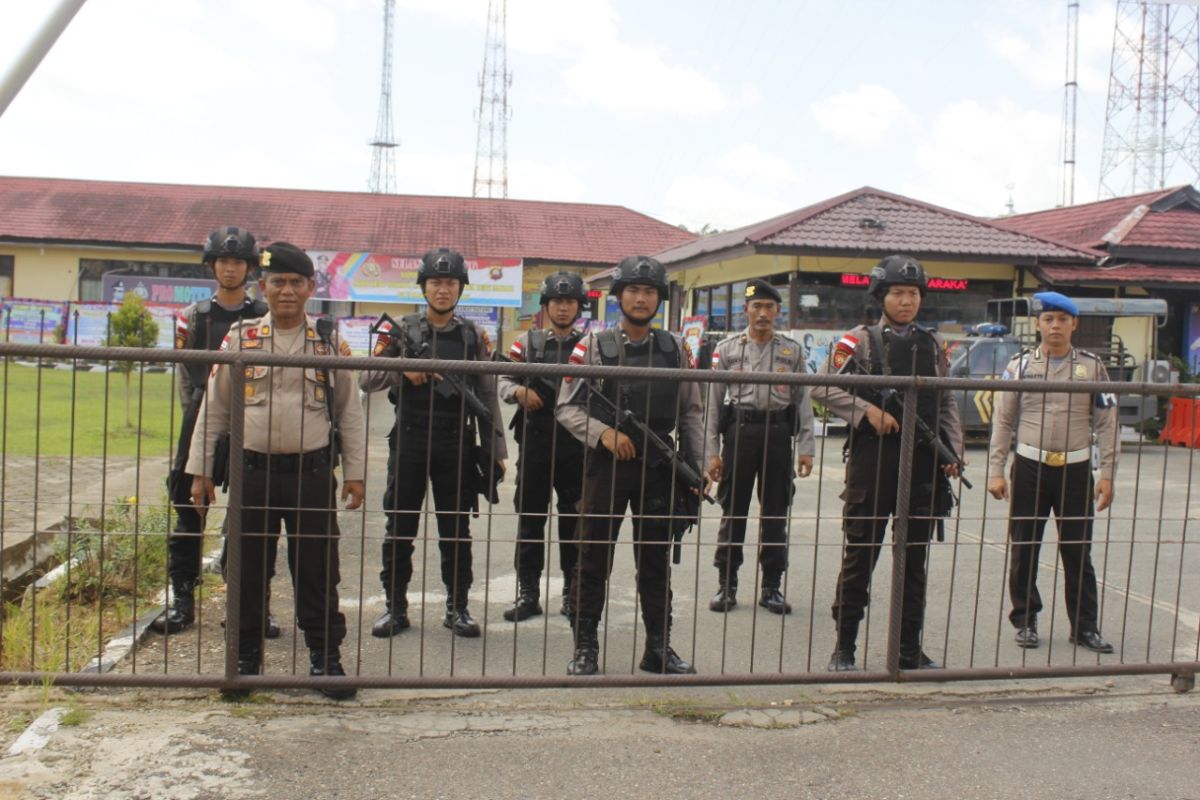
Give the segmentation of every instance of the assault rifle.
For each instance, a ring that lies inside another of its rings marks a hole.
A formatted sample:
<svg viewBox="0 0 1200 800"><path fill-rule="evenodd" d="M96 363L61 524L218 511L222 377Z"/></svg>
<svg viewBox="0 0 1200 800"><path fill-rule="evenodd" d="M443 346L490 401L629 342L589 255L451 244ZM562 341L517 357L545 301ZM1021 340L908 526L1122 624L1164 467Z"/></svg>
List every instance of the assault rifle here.
<svg viewBox="0 0 1200 800"><path fill-rule="evenodd" d="M431 377L433 391L447 399L461 398L466 408L478 422L481 445L475 448L476 454L474 471L478 493L486 497L493 504L499 503L498 486L503 477L493 455L495 423L489 408L467 384L462 376L453 374L440 375ZM434 356L431 344L423 339L415 341L403 327L394 321L387 313L383 313L370 330L373 335L384 335L392 338L404 336L408 344L407 356L416 359L433 360Z"/></svg>

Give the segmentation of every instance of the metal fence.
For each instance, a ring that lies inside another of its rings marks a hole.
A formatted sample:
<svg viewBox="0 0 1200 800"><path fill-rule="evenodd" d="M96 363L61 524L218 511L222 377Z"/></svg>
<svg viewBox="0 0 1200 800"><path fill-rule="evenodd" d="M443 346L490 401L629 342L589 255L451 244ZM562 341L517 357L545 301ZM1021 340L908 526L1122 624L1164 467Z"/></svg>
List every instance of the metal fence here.
<svg viewBox="0 0 1200 800"><path fill-rule="evenodd" d="M781 589L793 610L780 616L759 606L759 508L751 504L738 607L716 614L707 605L721 578L713 565L722 511L707 503L680 545L680 562L670 567L673 607L672 645L698 669L695 675L651 675L637 669L645 632L639 613L629 520L621 526L599 631L601 674L583 679L564 674L574 648L570 623L557 612L563 581L558 558L560 509L550 503L539 588L544 613L516 623L502 619L518 592L515 562L519 519L512 490L521 464L510 431L508 472L496 503L483 499L468 533L443 539L450 548L472 546L474 573L468 604L483 630L478 639L455 636L442 625L448 594L440 570L435 497L430 493L421 512L407 597L412 628L387 639L369 634L386 596L378 578L387 517L382 506L395 412L382 393L364 399L367 500L360 510L339 512L340 605L349 629L341 648L347 678L310 677L306 639L293 612L295 598L285 565L270 582L271 607L281 622L282 637L266 642L262 675L237 675L239 610L246 592L238 576L244 543L260 532L242 530L246 382L254 367L320 369L330 362L317 356L0 344L0 557L6 606L0 641L0 681L75 685L265 687L489 687L786 684L882 681L940 681L1154 673L1171 675L1178 690L1189 689L1200 664L1200 555L1194 539L1193 450L1167 447L1140 438L1122 443L1113 507L1095 517L1091 549L1099 590L1099 625L1116 652L1102 655L1074 646L1052 524L1040 557L1041 647L1017 647L1009 620L1009 503L987 496L987 443L968 446L966 472L975 488L952 481L958 502L927 549L928 595L921 644L943 669L900 668L901 604L910 517L909 488L923 477L904 470L877 478L900 488L897 510L870 586L872 600L858 634L858 670L826 671L836 635L831 605L846 543L843 533L844 432L832 427L817 438L813 475L798 480L786 519L788 566ZM224 539L225 581L213 570L200 587L196 624L172 636L148 635L147 626L164 602L169 585L163 553L172 518L163 484L171 465L181 418L173 363L231 365L230 491L208 516L206 550L215 553ZM897 389L904 401L900 460L908 464L919 445L912 414L922 391L971 392L996 389L995 381L898 377L792 375L345 357L332 380L353 378L353 369L492 376L501 375L693 382L712 382ZM1196 397L1200 386L1029 381L1019 385L1024 392L1098 393L1116 388L1143 395ZM426 474L393 475L393 481L426 481ZM124 426L127 396L132 426ZM431 431L435 447L445 432Z"/></svg>

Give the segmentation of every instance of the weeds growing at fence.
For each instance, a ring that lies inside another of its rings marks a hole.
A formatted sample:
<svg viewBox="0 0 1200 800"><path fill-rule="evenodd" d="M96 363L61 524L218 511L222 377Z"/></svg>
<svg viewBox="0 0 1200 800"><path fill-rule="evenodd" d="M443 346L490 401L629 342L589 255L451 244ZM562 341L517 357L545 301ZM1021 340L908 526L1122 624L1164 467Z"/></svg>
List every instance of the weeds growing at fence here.
<svg viewBox="0 0 1200 800"><path fill-rule="evenodd" d="M160 504L137 505L136 498L126 498L107 505L102 530L98 518L80 522L69 537L65 533L58 543L60 561L71 565L62 577L43 590L28 589L21 599L5 607L0 667L5 671L75 672L100 653L106 640L150 607L164 589L167 559L166 538L170 520L164 498Z"/></svg>

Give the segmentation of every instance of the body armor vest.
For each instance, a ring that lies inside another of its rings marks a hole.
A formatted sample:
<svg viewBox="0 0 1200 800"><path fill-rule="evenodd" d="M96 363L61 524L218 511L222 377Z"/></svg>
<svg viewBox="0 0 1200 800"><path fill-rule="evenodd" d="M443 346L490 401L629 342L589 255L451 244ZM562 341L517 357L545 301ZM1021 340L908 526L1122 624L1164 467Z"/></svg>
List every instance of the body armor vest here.
<svg viewBox="0 0 1200 800"><path fill-rule="evenodd" d="M931 332L914 324L905 336L898 335L889 327L880 329L876 325L868 329L872 340L870 374L904 376L911 375L931 377L938 377L938 343ZM918 391L917 412L932 430L938 430L938 420L940 409L940 394L937 390L927 389ZM871 390L867 399L883 408L883 403L878 391ZM902 407L885 409L899 418ZM873 344L880 339L883 343L883 353ZM894 402L902 403L902 394L897 393Z"/></svg>
<svg viewBox="0 0 1200 800"><path fill-rule="evenodd" d="M659 436L668 436L676 428L678 413L679 387L677 382L668 380L658 381L621 379L604 381L600 390L620 408L629 409L641 419ZM677 369L681 366L681 351L671 334L661 329L652 329L647 337L640 343L624 342L623 348L619 330L614 328L598 334L596 338L602 364L608 366L649 367Z"/></svg>
<svg viewBox="0 0 1200 800"><path fill-rule="evenodd" d="M440 332L434 331L424 314L411 314L403 318L406 338L405 345L407 355L413 356L428 343L428 358L442 360L477 360L479 348L479 337L473 325L468 321L458 318L458 326L452 331ZM410 422L415 418L422 419L430 416L457 420L462 413L463 401L458 395L448 396L434 390L434 383L429 381L419 386L406 385L399 394L401 402L397 407L397 412ZM464 376L467 384L473 388L475 379L470 376Z"/></svg>
<svg viewBox="0 0 1200 800"><path fill-rule="evenodd" d="M199 350L217 350L235 321L245 319L255 319L266 315L270 309L264 301L247 298L239 309L229 311L211 299L197 303L189 328L186 349ZM206 388L210 368L208 364L196 363L187 366L192 382L193 389L203 392Z"/></svg>
<svg viewBox="0 0 1200 800"><path fill-rule="evenodd" d="M528 337L529 351L526 357L526 363L539 363L566 364L575 346L585 336L581 331L575 331L564 340L549 335L544 330L532 330ZM554 418L554 405L548 403L536 412L527 412L531 418ZM561 377L547 377L557 388L561 383Z"/></svg>

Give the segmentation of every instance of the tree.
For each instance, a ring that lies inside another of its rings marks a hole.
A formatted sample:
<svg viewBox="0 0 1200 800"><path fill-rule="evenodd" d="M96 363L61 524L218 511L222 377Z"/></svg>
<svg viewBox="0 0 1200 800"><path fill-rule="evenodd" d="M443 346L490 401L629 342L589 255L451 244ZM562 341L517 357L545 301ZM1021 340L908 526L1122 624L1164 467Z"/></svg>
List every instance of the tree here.
<svg viewBox="0 0 1200 800"><path fill-rule="evenodd" d="M129 293L125 297L120 309L109 317L109 335L105 341L105 346L146 348L156 346L158 338L158 325L145 307L144 302L140 295ZM118 361L115 366L116 370L123 373L125 377L126 413L126 429L132 429L131 408L131 376L134 366L133 361Z"/></svg>

